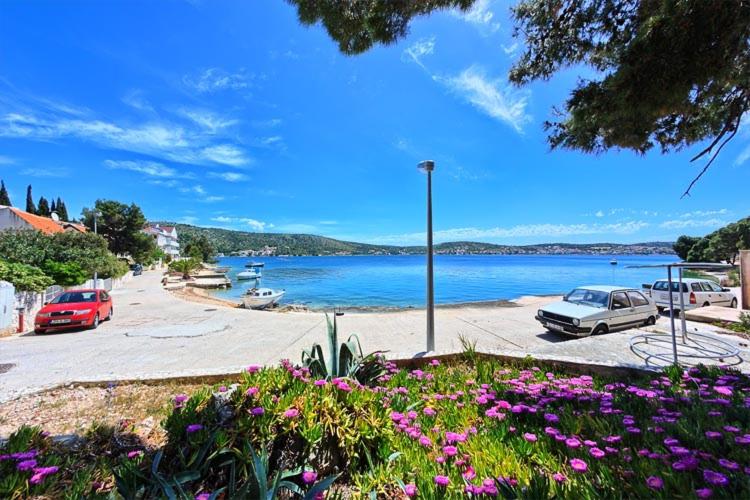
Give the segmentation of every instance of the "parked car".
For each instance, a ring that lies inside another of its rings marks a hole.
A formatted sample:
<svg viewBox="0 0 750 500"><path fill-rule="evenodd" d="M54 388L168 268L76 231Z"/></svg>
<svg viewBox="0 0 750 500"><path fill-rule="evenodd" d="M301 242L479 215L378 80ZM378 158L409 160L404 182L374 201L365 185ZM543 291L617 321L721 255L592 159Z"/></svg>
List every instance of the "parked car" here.
<svg viewBox="0 0 750 500"><path fill-rule="evenodd" d="M133 276L138 276L142 274L143 270L143 268L141 264L134 264L130 266L130 268L133 272Z"/></svg>
<svg viewBox="0 0 750 500"><path fill-rule="evenodd" d="M111 320L113 316L113 302L111 296L104 290L85 289L66 291L58 294L38 312L35 318L35 333L44 333L76 328L85 328L96 329L101 320Z"/></svg>
<svg viewBox="0 0 750 500"><path fill-rule="evenodd" d="M710 280L690 278L682 278L682 291L685 310L714 305L736 308L738 304L737 298L728 288L724 288ZM669 309L669 280L658 280L651 285L650 295L660 310ZM680 307L679 281L672 281L672 292L673 308L679 311Z"/></svg>
<svg viewBox="0 0 750 500"><path fill-rule="evenodd" d="M550 331L584 337L593 334L601 334L644 325L654 325L659 316L656 306L642 291L630 288L613 286L585 286L577 288L565 295L562 301L551 303L539 309L535 319Z"/></svg>

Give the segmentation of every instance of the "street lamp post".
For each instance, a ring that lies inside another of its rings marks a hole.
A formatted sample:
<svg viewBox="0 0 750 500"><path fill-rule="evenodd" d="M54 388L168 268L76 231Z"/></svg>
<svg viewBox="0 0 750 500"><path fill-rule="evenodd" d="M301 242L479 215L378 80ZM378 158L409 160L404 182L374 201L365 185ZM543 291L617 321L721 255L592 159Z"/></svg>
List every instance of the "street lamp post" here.
<svg viewBox="0 0 750 500"><path fill-rule="evenodd" d="M427 173L427 282L426 313L427 317L426 334L426 352L435 351L434 324L434 294L433 271L433 244L432 211L431 176L435 166L434 160L426 160L418 163L418 168Z"/></svg>
<svg viewBox="0 0 750 500"><path fill-rule="evenodd" d="M97 220L98 216L102 215L100 211L95 210L93 211L94 225L94 233L98 235L97 224ZM94 279L93 288L95 289L97 288L98 280L98 273L95 269L94 275Z"/></svg>

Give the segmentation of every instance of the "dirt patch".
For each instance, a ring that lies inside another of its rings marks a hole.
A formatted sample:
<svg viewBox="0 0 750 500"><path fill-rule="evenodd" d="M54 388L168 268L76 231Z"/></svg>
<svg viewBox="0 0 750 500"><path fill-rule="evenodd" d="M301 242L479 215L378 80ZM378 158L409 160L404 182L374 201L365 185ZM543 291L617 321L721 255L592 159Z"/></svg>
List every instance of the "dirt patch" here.
<svg viewBox="0 0 750 500"><path fill-rule="evenodd" d="M176 290L167 290L175 296L181 299L206 305L234 308L238 308L242 305L240 303L214 297L210 296L206 290L197 288L188 287Z"/></svg>
<svg viewBox="0 0 750 500"><path fill-rule="evenodd" d="M173 396L180 393L191 394L205 385L169 382L160 385L132 384L117 385L113 384L108 387L84 387L80 386L59 388L4 403L0 407L0 436L6 436L23 424L39 426L53 435L77 433L86 429L94 423L113 425L126 420L138 423L144 422L156 428L161 420L166 415Z"/></svg>

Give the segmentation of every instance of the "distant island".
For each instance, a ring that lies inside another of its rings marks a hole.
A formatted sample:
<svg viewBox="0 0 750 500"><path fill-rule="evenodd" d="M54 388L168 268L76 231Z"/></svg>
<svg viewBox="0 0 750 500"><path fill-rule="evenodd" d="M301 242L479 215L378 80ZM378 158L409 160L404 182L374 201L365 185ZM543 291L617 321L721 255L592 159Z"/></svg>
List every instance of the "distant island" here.
<svg viewBox="0 0 750 500"><path fill-rule="evenodd" d="M426 246L405 246L377 245L344 241L322 236L303 234L263 233L248 232L165 222L159 224L176 226L182 248L193 238L203 235L210 241L217 253L227 255L254 256L283 256L366 255L400 255L425 254ZM434 248L436 254L453 255L497 254L502 255L558 255L573 254L606 255L638 254L642 255L655 254L665 255L674 254L673 242L650 242L630 244L602 243L583 244L565 243L551 243L520 246L461 241L436 244Z"/></svg>

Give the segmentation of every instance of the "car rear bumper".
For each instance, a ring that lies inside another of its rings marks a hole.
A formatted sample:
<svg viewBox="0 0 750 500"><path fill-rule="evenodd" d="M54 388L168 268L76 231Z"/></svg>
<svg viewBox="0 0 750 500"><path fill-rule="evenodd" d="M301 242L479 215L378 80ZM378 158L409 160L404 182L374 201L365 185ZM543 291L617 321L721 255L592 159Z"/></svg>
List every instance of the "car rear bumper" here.
<svg viewBox="0 0 750 500"><path fill-rule="evenodd" d="M591 327L575 326L571 324L542 317L536 315L535 319L541 323L546 328L552 331L578 336L588 336L591 332Z"/></svg>

